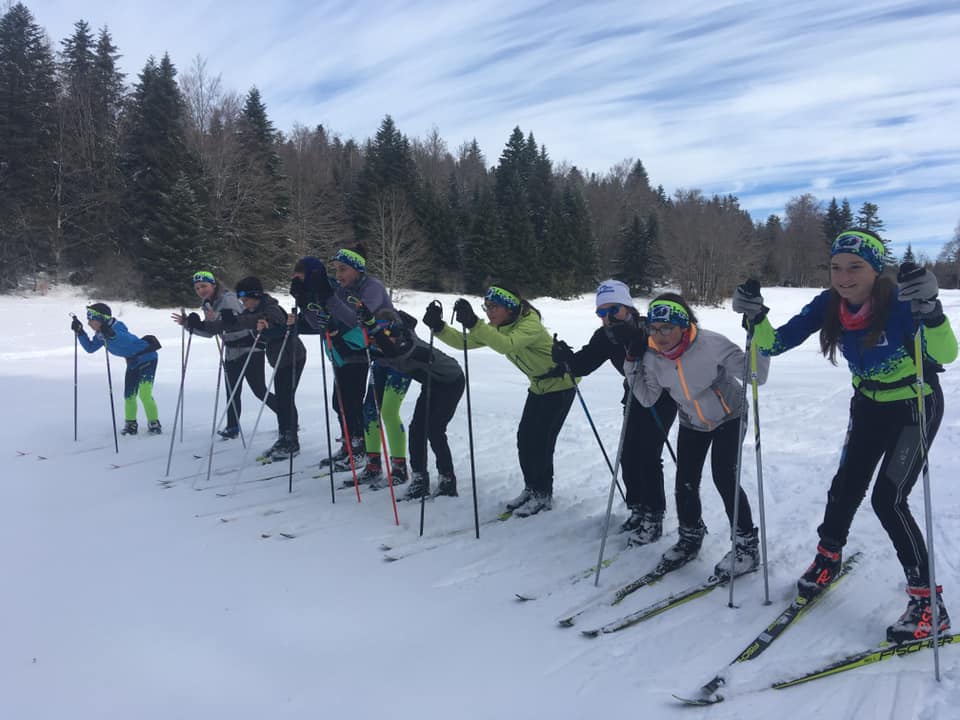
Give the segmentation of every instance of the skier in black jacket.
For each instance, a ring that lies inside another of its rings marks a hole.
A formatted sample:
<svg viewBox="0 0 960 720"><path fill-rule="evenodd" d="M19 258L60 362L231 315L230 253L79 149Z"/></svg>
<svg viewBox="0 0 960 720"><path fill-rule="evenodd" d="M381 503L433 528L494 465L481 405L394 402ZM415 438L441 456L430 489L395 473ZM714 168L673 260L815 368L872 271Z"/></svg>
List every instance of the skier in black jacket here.
<svg viewBox="0 0 960 720"><path fill-rule="evenodd" d="M281 460L299 454L298 425L298 414L295 402L295 394L306 360L306 349L292 326L296 317L287 314L274 297L265 293L259 278L247 276L236 284L236 294L244 307L244 312L235 316L227 311L221 311L223 327L229 330L247 329L260 334L260 339L266 343L266 358L274 370L274 390L279 436L275 444L257 459Z"/></svg>
<svg viewBox="0 0 960 720"><path fill-rule="evenodd" d="M630 543L641 545L653 542L661 537L665 503L663 465L661 457L666 436L676 416L676 405L665 390L651 410L640 405L636 398L632 398L621 462L626 490L626 502L631 514L621 528L622 532L632 532ZM634 306L628 287L622 282L610 279L601 283L596 293L596 311L602 323L585 346L575 353L565 341L555 339L552 354L557 367L548 374L558 375L565 372L575 376L587 376L609 360L622 376L627 347L635 334L643 332L641 317ZM622 404L626 403L628 388L625 380Z"/></svg>

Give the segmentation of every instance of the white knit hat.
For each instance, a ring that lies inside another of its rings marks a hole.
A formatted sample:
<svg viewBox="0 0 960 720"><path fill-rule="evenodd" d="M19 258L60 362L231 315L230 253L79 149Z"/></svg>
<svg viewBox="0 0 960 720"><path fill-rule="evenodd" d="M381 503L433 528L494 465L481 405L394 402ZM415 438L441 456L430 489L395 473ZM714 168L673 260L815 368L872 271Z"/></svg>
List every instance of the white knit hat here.
<svg viewBox="0 0 960 720"><path fill-rule="evenodd" d="M614 303L630 306L634 305L628 286L622 282L613 279L609 279L602 282L597 289L596 294L596 306Z"/></svg>

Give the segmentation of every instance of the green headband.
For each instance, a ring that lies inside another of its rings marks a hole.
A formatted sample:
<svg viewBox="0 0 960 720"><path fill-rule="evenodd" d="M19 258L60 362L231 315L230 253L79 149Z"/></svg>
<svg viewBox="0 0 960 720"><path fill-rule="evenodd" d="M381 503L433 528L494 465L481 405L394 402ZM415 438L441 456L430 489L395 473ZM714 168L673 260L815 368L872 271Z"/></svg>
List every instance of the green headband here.
<svg viewBox="0 0 960 720"><path fill-rule="evenodd" d="M194 284L201 282L205 282L211 284L216 284L216 279L212 272L202 270L196 272L193 276L192 280Z"/></svg>
<svg viewBox="0 0 960 720"><path fill-rule="evenodd" d="M854 254L864 259L880 274L883 270L884 260L886 249L882 241L865 232L854 230L848 230L841 233L834 241L831 247L831 256L843 253Z"/></svg>
<svg viewBox="0 0 960 720"><path fill-rule="evenodd" d="M339 250L334 258L335 261L343 263L352 267L359 272L365 272L365 258L358 253L352 250L344 248Z"/></svg>
<svg viewBox="0 0 960 720"><path fill-rule="evenodd" d="M521 304L520 298L508 291L496 286L490 286L487 291L484 297L485 301L493 302L501 305L512 311L516 312L520 308Z"/></svg>
<svg viewBox="0 0 960 720"><path fill-rule="evenodd" d="M650 304L648 311L648 321L651 323L656 322L667 323L686 328L690 326L690 318L686 309L680 304L674 301L668 300L656 300Z"/></svg>

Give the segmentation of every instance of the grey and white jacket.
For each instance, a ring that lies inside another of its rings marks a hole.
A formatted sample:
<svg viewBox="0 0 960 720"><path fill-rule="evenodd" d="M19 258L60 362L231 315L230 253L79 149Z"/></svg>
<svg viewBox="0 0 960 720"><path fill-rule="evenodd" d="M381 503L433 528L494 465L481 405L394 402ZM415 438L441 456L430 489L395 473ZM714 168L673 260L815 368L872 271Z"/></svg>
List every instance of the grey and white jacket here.
<svg viewBox="0 0 960 720"><path fill-rule="evenodd" d="M218 284L216 294L209 300L205 300L201 305L201 314L209 309L217 313L217 317L213 320L204 320L201 328L194 331L195 335L208 338L222 333L222 337L224 344L224 361L228 362L246 357L256 335L247 329L224 331L221 318L223 309L227 309L238 315L242 313L244 309L234 292L224 289ZM262 345L256 351L262 351Z"/></svg>
<svg viewBox="0 0 960 720"><path fill-rule="evenodd" d="M644 407L654 406L664 388L677 404L681 426L708 433L725 422L739 418L741 413L742 377L745 356L743 350L722 334L698 328L692 324L690 344L677 359L670 359L658 352L651 339L641 362L627 360L624 365L626 378L631 383L639 372L633 385L634 395ZM757 365L758 383L763 384L767 379L770 362L769 356L758 354Z"/></svg>

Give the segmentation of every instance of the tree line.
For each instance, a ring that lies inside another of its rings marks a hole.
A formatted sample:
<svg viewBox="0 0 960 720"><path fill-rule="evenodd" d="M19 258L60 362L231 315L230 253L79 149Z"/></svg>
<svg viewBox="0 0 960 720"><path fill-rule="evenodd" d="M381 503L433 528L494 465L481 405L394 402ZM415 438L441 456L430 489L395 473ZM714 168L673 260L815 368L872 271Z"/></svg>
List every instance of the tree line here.
<svg viewBox="0 0 960 720"><path fill-rule="evenodd" d="M426 138L408 138L388 114L373 137L358 143L318 124L277 131L256 86L242 96L225 88L201 56L180 73L168 55L149 59L131 86L118 68L119 53L107 28L95 32L81 19L55 51L25 5L17 3L0 18L0 290L12 290L41 270L57 280L89 285L105 296L135 298L156 306L191 300L188 276L199 267L212 269L229 281L251 273L284 285L295 258L309 254L328 259L337 247L359 241L366 245L370 267L389 287L477 293L494 280L531 296L569 297L592 289L599 278L617 276L639 294L669 283L694 302L717 303L747 274L773 285L820 285L826 281L827 246L840 230L852 226L883 232L878 205L865 201L855 214L846 198L824 204L810 194L792 198L780 215L755 223L734 195L710 196L685 188L671 195L651 183L641 160L627 159L601 174L554 161L532 132L515 127L492 165L474 139L452 150L435 127ZM938 271L959 282L960 229L937 262Z"/></svg>

